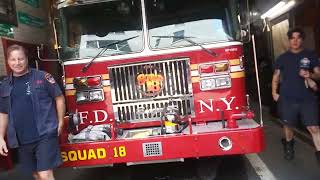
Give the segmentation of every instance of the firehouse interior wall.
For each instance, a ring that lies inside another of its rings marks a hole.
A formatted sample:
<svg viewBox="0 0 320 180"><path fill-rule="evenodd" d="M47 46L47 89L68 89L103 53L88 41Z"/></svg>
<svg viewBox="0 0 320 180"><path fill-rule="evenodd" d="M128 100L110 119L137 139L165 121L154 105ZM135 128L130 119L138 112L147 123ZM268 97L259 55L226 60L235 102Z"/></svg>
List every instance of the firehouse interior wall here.
<svg viewBox="0 0 320 180"><path fill-rule="evenodd" d="M303 28L306 33L307 36L305 41L305 45L307 48L315 50L317 53L319 57L320 55L320 5L320 1L318 0L305 0L303 4L302 4L295 10L294 17L295 21L295 25Z"/></svg>
<svg viewBox="0 0 320 180"><path fill-rule="evenodd" d="M17 26L13 24L13 25L0 21L0 27L12 27L13 34L10 36L5 35L2 33L0 33L1 40L0 41L0 75L6 75L7 73L5 60L4 47L3 41L10 40L21 42L29 44L48 44L50 39L48 38L49 34L50 26L48 22L48 1L46 0L22 1L24 0L6 0L9 1L14 1L17 21ZM5 30L10 30L10 28Z"/></svg>
<svg viewBox="0 0 320 180"><path fill-rule="evenodd" d="M277 57L288 49L288 44L287 35L286 35L289 29L289 21L290 20L286 19L272 26L272 31L273 47L273 51L274 59L278 58Z"/></svg>

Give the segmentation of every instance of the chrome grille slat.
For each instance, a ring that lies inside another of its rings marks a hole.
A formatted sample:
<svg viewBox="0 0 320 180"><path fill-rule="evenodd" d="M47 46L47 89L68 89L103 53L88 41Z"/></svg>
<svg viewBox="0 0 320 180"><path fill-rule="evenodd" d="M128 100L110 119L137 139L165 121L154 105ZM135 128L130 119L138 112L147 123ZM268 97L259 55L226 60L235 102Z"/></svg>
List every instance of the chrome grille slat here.
<svg viewBox="0 0 320 180"><path fill-rule="evenodd" d="M123 91L124 92L126 93L122 93L123 95L123 99L129 99L127 97L128 93L127 90L127 86L125 82L126 82L125 79L126 79L126 75L124 73L123 68L120 68L120 74L122 75L123 79L122 83Z"/></svg>
<svg viewBox="0 0 320 180"><path fill-rule="evenodd" d="M174 91L173 86L173 80L172 82L173 77L172 73L171 64L169 61L167 65L168 65L169 78L168 77L169 83L170 91L169 95L173 95L173 89Z"/></svg>
<svg viewBox="0 0 320 180"><path fill-rule="evenodd" d="M164 72L164 74L163 72L165 80L163 81L165 81L164 86L163 94L165 97L168 93L167 77L167 75L165 63L162 63L162 68Z"/></svg>
<svg viewBox="0 0 320 180"><path fill-rule="evenodd" d="M121 91L118 91L118 95L121 97L118 99L122 100L126 99L124 97L124 93L120 93L123 92L124 92L123 87L123 81L121 81L117 84L119 85L119 90ZM116 73L119 78L120 76L122 80L121 72L121 68L119 68L118 71L115 71L119 73Z"/></svg>
<svg viewBox="0 0 320 180"><path fill-rule="evenodd" d="M168 102L172 102L179 107L181 115L185 116L186 115L194 114L193 105L193 96L192 91L189 91L192 85L190 75L190 65L188 57L169 60L155 61L144 63L117 65L109 67L109 71L112 91L111 89L113 108L115 110L115 120L120 121L143 121L152 119L153 120L160 119L162 115L159 109L163 109ZM141 87L140 91L136 82L137 73L141 73L141 69L144 69L146 73L155 74L155 75L159 74L163 76L164 80L162 84L162 91L161 91L153 96L147 96L142 94L141 91L146 92L147 88L145 84L140 86ZM146 111L141 114L141 107L151 111ZM145 69L146 65L154 67L155 68Z"/></svg>
<svg viewBox="0 0 320 180"><path fill-rule="evenodd" d="M135 80L131 80L133 81L132 88L135 89L135 98L133 99L139 99L140 98L138 90L137 90L135 85L133 84L135 84ZM134 73L138 71L136 66L132 66L132 74L133 76L131 77L135 77L137 75Z"/></svg>
<svg viewBox="0 0 320 180"><path fill-rule="evenodd" d="M178 94L182 93L181 92L181 86L182 88L180 80L181 78L180 69L178 65L177 67L177 71L176 69L177 73L177 77L178 83L177 81L178 84L177 89L178 87L177 91L178 89ZM176 63L178 64L181 62Z"/></svg>
<svg viewBox="0 0 320 180"><path fill-rule="evenodd" d="M185 87L185 93L188 94L190 92L189 89L193 89L192 88L188 86L188 78L190 77L184 77L186 76L183 77L184 81L183 87ZM187 65L186 64L182 62L182 67L185 72L186 70L187 66L186 68Z"/></svg>
<svg viewBox="0 0 320 180"><path fill-rule="evenodd" d="M183 93L183 94L187 92L186 90L185 92L186 87L184 87L184 85L185 79L183 75L181 78L181 93ZM185 74L186 73L183 65L183 62L180 62L181 66L180 64L181 69L180 67L181 73L181 74Z"/></svg>
<svg viewBox="0 0 320 180"><path fill-rule="evenodd" d="M126 85L127 95L128 100L129 99L133 98L129 95L131 94L130 90L131 92L130 86L130 82L129 81L130 77L128 72L130 71L127 71L128 67L124 67L123 70L124 70L125 80L125 84L128 84Z"/></svg>
<svg viewBox="0 0 320 180"><path fill-rule="evenodd" d="M175 69L175 63L172 63L171 61L172 73L173 76L172 77L173 87L174 91L173 91L175 95L177 93L178 95L177 86L177 80L175 79L178 79L176 75L176 70L178 69Z"/></svg>

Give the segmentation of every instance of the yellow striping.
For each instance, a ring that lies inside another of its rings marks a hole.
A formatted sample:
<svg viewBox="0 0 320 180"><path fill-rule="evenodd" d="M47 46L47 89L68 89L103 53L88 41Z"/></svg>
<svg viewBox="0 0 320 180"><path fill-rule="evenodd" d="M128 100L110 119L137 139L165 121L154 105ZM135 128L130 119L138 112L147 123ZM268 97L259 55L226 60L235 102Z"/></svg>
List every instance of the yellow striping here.
<svg viewBox="0 0 320 180"><path fill-rule="evenodd" d="M66 81L65 79L66 84L72 84L73 83L73 79L75 78L66 78Z"/></svg>
<svg viewBox="0 0 320 180"><path fill-rule="evenodd" d="M102 74L102 79L104 80L108 80L109 78L109 74Z"/></svg>
<svg viewBox="0 0 320 180"><path fill-rule="evenodd" d="M200 77L192 77L191 79L192 83L198 83L200 81Z"/></svg>
<svg viewBox="0 0 320 180"><path fill-rule="evenodd" d="M232 60L229 60L229 63L231 66L240 65L240 59L236 59Z"/></svg>
<svg viewBox="0 0 320 180"><path fill-rule="evenodd" d="M73 83L73 79L75 78L66 78L66 84L72 84ZM102 74L101 77L102 75L102 80L108 80L109 78L109 74Z"/></svg>
<svg viewBox="0 0 320 180"><path fill-rule="evenodd" d="M66 96L74 96L76 94L76 90L66 90L65 94L66 92ZM103 88L104 92L110 92L111 91L111 87L110 86L106 86L104 87Z"/></svg>
<svg viewBox="0 0 320 180"><path fill-rule="evenodd" d="M65 94L66 92L66 96L72 96L76 94L76 90L66 90Z"/></svg>
<svg viewBox="0 0 320 180"><path fill-rule="evenodd" d="M230 62L229 63L231 66L240 65L240 59L233 59L228 61ZM190 67L191 70L198 70L198 64L191 64Z"/></svg>
<svg viewBox="0 0 320 180"><path fill-rule="evenodd" d="M191 64L190 67L191 70L198 70L198 64Z"/></svg>
<svg viewBox="0 0 320 180"><path fill-rule="evenodd" d="M232 79L233 78L241 78L245 77L245 72L243 71L241 72L230 73Z"/></svg>
<svg viewBox="0 0 320 180"><path fill-rule="evenodd" d="M104 92L110 92L111 91L111 87L110 86L106 86L104 87L103 88Z"/></svg>

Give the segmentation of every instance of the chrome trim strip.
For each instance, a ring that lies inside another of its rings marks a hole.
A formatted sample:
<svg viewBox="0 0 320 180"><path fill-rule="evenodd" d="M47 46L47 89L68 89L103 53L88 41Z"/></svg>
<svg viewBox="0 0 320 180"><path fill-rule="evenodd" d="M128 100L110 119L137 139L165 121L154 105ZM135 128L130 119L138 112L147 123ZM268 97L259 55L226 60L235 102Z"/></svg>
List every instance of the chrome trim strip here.
<svg viewBox="0 0 320 180"><path fill-rule="evenodd" d="M72 84L66 84L65 89L67 90L71 90L75 89L74 85Z"/></svg>
<svg viewBox="0 0 320 180"><path fill-rule="evenodd" d="M150 164L161 163L176 162L184 162L184 158L177 158L179 159L175 159L159 160L149 161L133 162L127 162L127 166L137 165Z"/></svg>
<svg viewBox="0 0 320 180"><path fill-rule="evenodd" d="M75 88L73 84L66 84L65 89L67 90L71 90L75 89ZM103 80L102 83L103 86L110 86L110 80Z"/></svg>
<svg viewBox="0 0 320 180"><path fill-rule="evenodd" d="M110 80L103 80L102 83L103 86L110 86Z"/></svg>
<svg viewBox="0 0 320 180"><path fill-rule="evenodd" d="M199 76L200 75L198 70L193 70L195 71L191 71L191 75L192 77Z"/></svg>
<svg viewBox="0 0 320 180"><path fill-rule="evenodd" d="M103 167L112 167L115 165L111 164L105 164L103 165L97 165L83 166L73 167L74 170L81 169L89 169Z"/></svg>
<svg viewBox="0 0 320 180"><path fill-rule="evenodd" d="M230 72L234 72L243 71L244 69L240 67L242 66L239 65L237 66L230 66Z"/></svg>

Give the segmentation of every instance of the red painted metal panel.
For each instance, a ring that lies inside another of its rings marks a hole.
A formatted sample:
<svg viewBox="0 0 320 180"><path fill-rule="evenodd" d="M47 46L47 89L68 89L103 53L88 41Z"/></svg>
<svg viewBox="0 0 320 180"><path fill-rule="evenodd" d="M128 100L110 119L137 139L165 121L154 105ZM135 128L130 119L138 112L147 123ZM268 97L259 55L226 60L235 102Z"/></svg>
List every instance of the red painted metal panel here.
<svg viewBox="0 0 320 180"><path fill-rule="evenodd" d="M232 114L241 113L246 104L245 95L245 81L244 77L239 78L232 78L232 87L229 89L224 89L208 91L201 91L200 86L198 82L193 83L193 91L196 116L193 121L221 120L221 112L216 109L222 110L226 109L226 104L219 98L225 98L229 103L234 96L236 98L232 101L231 110L224 111L225 118L228 119ZM108 74L108 67L114 65L125 63L124 64L148 61L147 62L165 59L170 59L180 57L190 57L190 64L195 64L226 60L239 59L242 55L243 51L242 46L231 46L215 49L211 49L220 55L217 57L213 57L201 50L180 53L166 54L154 56L150 56L114 61L94 62L87 72L83 73L79 70L86 64L81 64L67 65L65 68L66 74L66 78L70 78L106 74ZM107 91L105 94L106 99L102 102L97 102L81 104L75 104L75 96L66 96L69 111L74 112L77 110L80 112L84 112L85 122L79 128L81 129L85 127L89 124L102 124L100 123L95 123L93 110L103 110L107 112L108 116L107 121L102 123L110 123L110 119L114 119L111 97L111 92ZM214 109L213 111L200 112L200 105L199 101L203 101L205 103L210 104L210 100L212 100ZM127 127L134 126L132 127L144 126L141 124L125 124L121 126ZM144 125L148 126L158 124L158 122L151 122ZM227 51L227 49L235 49L232 51Z"/></svg>
<svg viewBox="0 0 320 180"><path fill-rule="evenodd" d="M162 136L150 137L143 139L115 139L103 142L89 142L74 144L66 144L67 134L64 134L61 141L62 157L64 161L63 167L72 166L91 166L104 165L118 163L153 161L183 158L194 158L208 156L214 156L234 154L258 153L264 149L264 137L262 127L250 129L231 129L198 134L191 134L187 135L177 134ZM195 115L192 119L192 123L199 123L207 121L221 120L221 111L223 111L225 119L230 119L233 115L248 112L243 108L246 106L245 85L245 79L243 74L232 77L232 87L227 89L214 90L210 91L201 91L199 82L194 81L192 85L193 91ZM211 49L220 55L217 57L212 57L202 50L198 50L180 53L176 53L119 60L94 62L87 72L83 73L79 70L86 64L79 64L67 65L65 68L66 74L66 78L70 78L97 75L104 75L108 74L108 67L114 65L142 62L146 62L155 61L163 59L172 59L180 57L189 57L191 65L218 61L240 59L243 53L242 46L230 46L221 48ZM74 111L84 112L84 121L80 128L81 129L85 127L89 124L111 123L114 117L110 90L105 92L105 101L85 104L76 104L74 95L67 95L68 109ZM142 143L161 142L163 156L144 157ZM160 126L159 121L148 121L150 122L132 123L122 123L117 126L121 128L135 128L153 126ZM223 150L218 144L219 139L224 136L230 138L233 143L232 149L228 151ZM105 110L109 116L105 122L95 122L97 118L93 115L95 110Z"/></svg>
<svg viewBox="0 0 320 180"><path fill-rule="evenodd" d="M64 162L63 167L71 167L104 165L118 163L152 161L182 158L193 158L209 156L213 156L237 154L257 153L262 151L265 146L264 141L264 137L262 128L254 128L256 129L235 130L231 130L216 132L199 134L185 135L171 135L147 138L145 139L120 140L112 141L87 143L71 144L62 144L61 147L62 155ZM142 143L150 143L152 142L161 142L163 155L162 156L144 157L142 147ZM231 139L233 143L233 148L229 151L223 151L218 144L219 139L225 136ZM120 154L120 149L125 147L125 152L121 158Z"/></svg>

